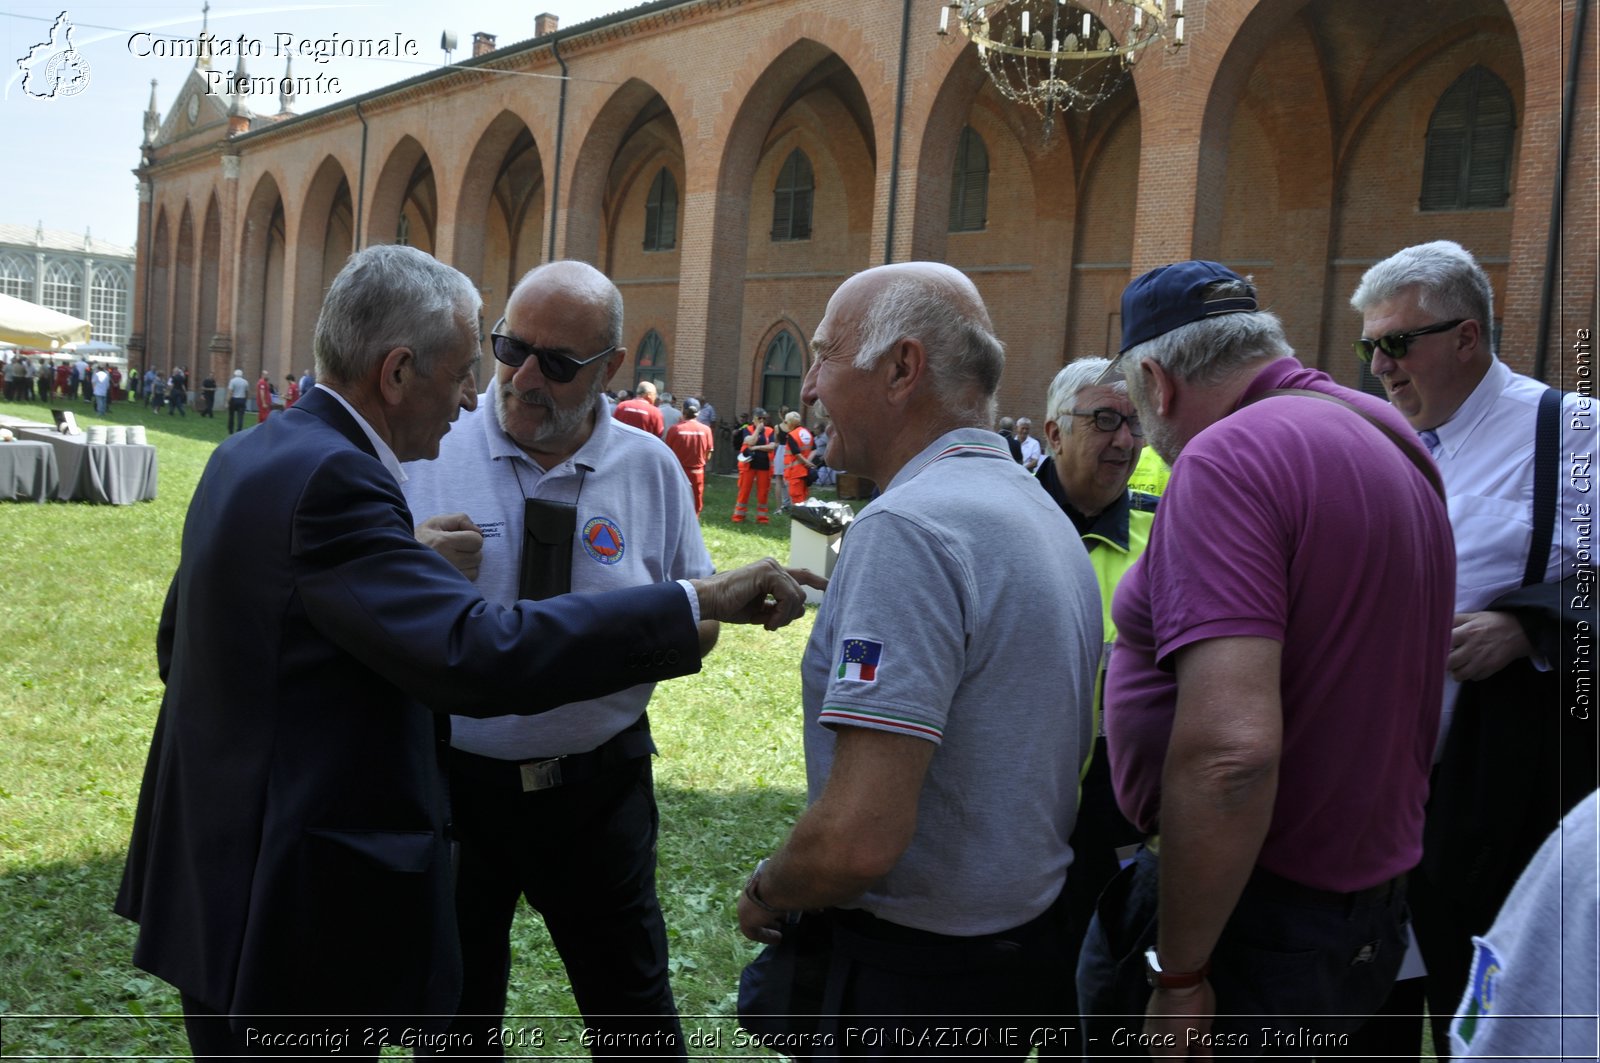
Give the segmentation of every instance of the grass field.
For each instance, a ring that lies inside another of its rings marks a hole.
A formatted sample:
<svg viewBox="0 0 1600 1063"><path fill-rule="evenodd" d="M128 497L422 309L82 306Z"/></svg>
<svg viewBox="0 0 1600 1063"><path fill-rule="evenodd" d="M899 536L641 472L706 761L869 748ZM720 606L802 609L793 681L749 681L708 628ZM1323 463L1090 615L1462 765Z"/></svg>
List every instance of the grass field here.
<svg viewBox="0 0 1600 1063"><path fill-rule="evenodd" d="M158 613L175 564L186 506L210 452L225 434L225 416L173 418L121 403L102 419L80 402L74 405L80 425L144 423L160 455L159 499L130 507L9 503L0 508L0 709L0 816L0 1050L7 1056L182 1058L185 1046L176 991L130 964L135 928L110 912L161 690L153 651ZM733 901L749 869L779 841L804 804L797 664L811 625L811 614L780 633L728 628L700 675L658 687L650 714L660 753L655 770L662 817L659 879L672 943L675 990L687 1031L723 1035L722 1055L752 1054L728 1049L738 972L756 949L737 934ZM574 1015L563 969L538 920L524 911L516 923L510 1010L523 1016ZM766 526L728 524L733 481L715 477L707 490L705 537L715 563L726 569L766 555L787 557L788 518ZM2 413L49 422L45 404L0 405ZM529 1018L521 1026L571 1033L582 1024Z"/></svg>

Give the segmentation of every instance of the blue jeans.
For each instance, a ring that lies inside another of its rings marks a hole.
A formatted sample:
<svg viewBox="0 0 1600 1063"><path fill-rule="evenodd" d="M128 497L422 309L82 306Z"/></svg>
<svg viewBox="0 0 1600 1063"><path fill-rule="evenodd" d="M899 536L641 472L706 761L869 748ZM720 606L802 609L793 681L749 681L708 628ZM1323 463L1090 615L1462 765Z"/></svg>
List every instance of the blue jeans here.
<svg viewBox="0 0 1600 1063"><path fill-rule="evenodd" d="M1212 1032L1237 1044L1213 1048L1216 1056L1331 1056L1383 1004L1404 956L1407 918L1403 880L1387 890L1320 899L1258 869L1247 885L1213 952L1210 978L1219 1010ZM1080 955L1077 978L1088 1058L1147 1054L1125 1034L1139 1032L1150 993L1144 974L1143 950L1156 943L1159 867L1157 856L1143 848L1103 891Z"/></svg>

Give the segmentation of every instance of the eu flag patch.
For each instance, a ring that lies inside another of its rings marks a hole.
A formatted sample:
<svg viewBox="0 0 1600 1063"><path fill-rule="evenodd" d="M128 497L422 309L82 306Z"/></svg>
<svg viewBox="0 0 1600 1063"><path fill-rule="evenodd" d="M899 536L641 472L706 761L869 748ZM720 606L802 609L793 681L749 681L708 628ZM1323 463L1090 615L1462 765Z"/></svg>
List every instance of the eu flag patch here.
<svg viewBox="0 0 1600 1063"><path fill-rule="evenodd" d="M839 679L855 680L862 682L875 682L877 669L881 658L882 646L880 642L864 639L848 638L843 641L841 659L837 675Z"/></svg>

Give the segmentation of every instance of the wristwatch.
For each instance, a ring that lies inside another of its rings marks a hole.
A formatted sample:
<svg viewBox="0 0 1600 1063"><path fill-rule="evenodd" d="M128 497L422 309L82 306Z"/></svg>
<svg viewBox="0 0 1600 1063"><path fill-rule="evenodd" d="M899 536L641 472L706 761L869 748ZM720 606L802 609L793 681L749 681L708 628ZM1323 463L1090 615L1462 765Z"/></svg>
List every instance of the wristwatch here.
<svg viewBox="0 0 1600 1063"><path fill-rule="evenodd" d="M1199 970L1187 972L1171 972L1164 969L1159 959L1156 947L1152 946L1144 950L1146 982L1154 989L1177 989L1192 988L1199 985L1208 976L1210 968L1209 960Z"/></svg>

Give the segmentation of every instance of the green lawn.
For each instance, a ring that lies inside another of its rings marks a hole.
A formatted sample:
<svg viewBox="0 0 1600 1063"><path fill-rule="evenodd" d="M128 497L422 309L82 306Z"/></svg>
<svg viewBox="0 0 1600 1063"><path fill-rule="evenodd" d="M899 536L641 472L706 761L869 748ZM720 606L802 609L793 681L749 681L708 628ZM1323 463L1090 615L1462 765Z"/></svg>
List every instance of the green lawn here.
<svg viewBox="0 0 1600 1063"><path fill-rule="evenodd" d="M72 404L81 425L144 423L161 456L159 499L131 507L13 503L0 506L0 551L5 574L0 603L0 886L0 1047L6 1056L181 1057L185 1050L176 992L130 964L134 927L110 913L161 688L153 655L157 616L175 563L186 506L212 447L225 435L225 418L158 416L126 403L99 419L87 403ZM651 710L660 756L655 769L662 816L659 876L673 950L674 985L687 1030L723 1033L722 1055L750 1053L728 1048L738 971L756 949L737 934L732 901L750 868L779 841L803 805L798 662L812 622L809 615L780 633L728 628L700 675L660 686ZM510 1011L527 1016L572 1016L574 1011L561 965L537 919L524 912L516 924ZM787 557L788 523L731 525L732 479L715 477L707 489L706 544L720 568L768 556ZM49 422L46 404L0 404L0 412ZM573 1033L572 1021L521 1024Z"/></svg>

